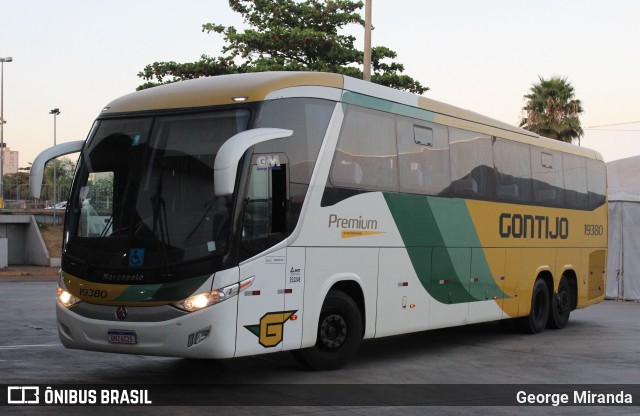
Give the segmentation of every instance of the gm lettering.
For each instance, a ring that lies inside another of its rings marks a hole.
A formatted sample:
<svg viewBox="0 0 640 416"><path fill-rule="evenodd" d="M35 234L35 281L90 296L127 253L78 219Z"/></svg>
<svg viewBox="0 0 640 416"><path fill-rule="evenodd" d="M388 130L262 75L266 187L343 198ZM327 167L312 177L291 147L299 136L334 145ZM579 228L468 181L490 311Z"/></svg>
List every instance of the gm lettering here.
<svg viewBox="0 0 640 416"><path fill-rule="evenodd" d="M279 155L261 155L257 157L257 170L281 170L281 164L280 160Z"/></svg>
<svg viewBox="0 0 640 416"><path fill-rule="evenodd" d="M565 217L554 217L523 214L519 214L501 213L499 219L499 233L502 238L526 238L549 239L567 239L569 234L569 220Z"/></svg>

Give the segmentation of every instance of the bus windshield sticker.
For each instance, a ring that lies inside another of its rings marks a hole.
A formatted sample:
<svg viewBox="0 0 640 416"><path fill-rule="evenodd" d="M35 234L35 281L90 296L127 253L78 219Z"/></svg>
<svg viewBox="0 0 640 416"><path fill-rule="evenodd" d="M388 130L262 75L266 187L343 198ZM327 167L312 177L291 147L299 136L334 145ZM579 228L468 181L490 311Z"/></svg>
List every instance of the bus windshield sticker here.
<svg viewBox="0 0 640 416"><path fill-rule="evenodd" d="M144 257L145 249L143 248L132 248L130 249L129 258L129 267L141 267L144 263Z"/></svg>
<svg viewBox="0 0 640 416"><path fill-rule="evenodd" d="M269 256L265 257L265 263L268 264L284 264L286 260L287 259L283 256Z"/></svg>

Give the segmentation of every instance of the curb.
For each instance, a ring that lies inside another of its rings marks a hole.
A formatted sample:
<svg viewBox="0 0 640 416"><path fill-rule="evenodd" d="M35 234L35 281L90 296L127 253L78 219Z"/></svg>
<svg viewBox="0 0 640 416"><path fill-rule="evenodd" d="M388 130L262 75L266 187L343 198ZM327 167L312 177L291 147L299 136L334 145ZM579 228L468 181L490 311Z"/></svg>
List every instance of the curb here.
<svg viewBox="0 0 640 416"><path fill-rule="evenodd" d="M0 281L9 281L13 280L18 281L32 281L53 280L57 280L59 276L59 268L32 266L17 266L0 269Z"/></svg>

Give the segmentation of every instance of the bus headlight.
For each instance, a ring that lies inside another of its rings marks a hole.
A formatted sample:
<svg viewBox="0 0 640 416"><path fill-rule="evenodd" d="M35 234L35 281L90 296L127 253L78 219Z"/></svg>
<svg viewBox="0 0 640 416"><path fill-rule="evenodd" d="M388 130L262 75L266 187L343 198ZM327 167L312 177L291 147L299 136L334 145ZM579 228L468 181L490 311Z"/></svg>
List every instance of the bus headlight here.
<svg viewBox="0 0 640 416"><path fill-rule="evenodd" d="M60 304L67 308L68 308L74 305L79 302L80 302L80 299L74 296L65 290L60 287L58 287L57 292L57 299Z"/></svg>
<svg viewBox="0 0 640 416"><path fill-rule="evenodd" d="M249 278L242 282L227 286L223 288L194 295L181 301L173 303L173 306L186 311L191 312L197 311L210 306L224 301L235 296L243 289L249 286L253 282L253 277Z"/></svg>

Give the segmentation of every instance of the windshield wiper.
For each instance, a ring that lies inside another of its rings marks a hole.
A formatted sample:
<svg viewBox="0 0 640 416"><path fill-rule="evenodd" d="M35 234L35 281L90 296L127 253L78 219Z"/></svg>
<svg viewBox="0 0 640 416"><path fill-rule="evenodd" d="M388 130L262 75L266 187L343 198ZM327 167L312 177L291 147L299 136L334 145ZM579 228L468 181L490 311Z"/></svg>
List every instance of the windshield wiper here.
<svg viewBox="0 0 640 416"><path fill-rule="evenodd" d="M203 221L206 219L209 212L213 207L216 201L216 197L213 198L204 204L204 211L201 217L194 227L192 229L187 235L185 241L188 241L195 233L199 228Z"/></svg>
<svg viewBox="0 0 640 416"><path fill-rule="evenodd" d="M166 273L166 277L171 276L171 272L169 266L169 261L167 257L167 253L166 244L171 245L170 240L166 212L166 207L164 198L162 198L163 176L163 169L161 169L155 193L150 197L152 208L152 231L156 239L161 256L162 266Z"/></svg>

